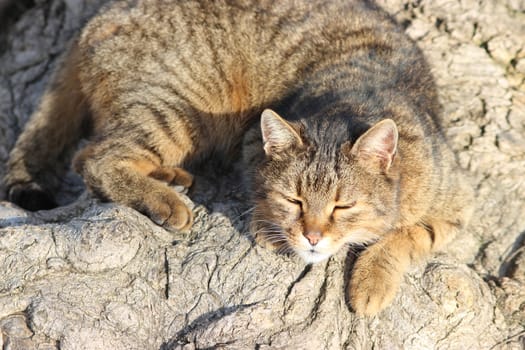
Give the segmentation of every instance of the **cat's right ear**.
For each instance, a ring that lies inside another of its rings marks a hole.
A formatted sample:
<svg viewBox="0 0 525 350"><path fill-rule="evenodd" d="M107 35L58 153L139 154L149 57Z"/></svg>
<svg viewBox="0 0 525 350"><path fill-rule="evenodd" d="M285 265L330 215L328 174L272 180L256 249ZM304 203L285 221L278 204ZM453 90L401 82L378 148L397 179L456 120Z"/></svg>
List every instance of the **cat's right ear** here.
<svg viewBox="0 0 525 350"><path fill-rule="evenodd" d="M294 127L275 112L269 109L265 109L261 116L261 127L264 149L267 156L278 154L281 151L293 146L299 146L303 145L303 141Z"/></svg>
<svg viewBox="0 0 525 350"><path fill-rule="evenodd" d="M360 136L350 150L350 154L360 161L362 161L368 165L375 165L379 166L380 170L384 172L388 171L392 164L397 153L398 135L397 127L394 121L390 119L385 119L372 126L370 129Z"/></svg>

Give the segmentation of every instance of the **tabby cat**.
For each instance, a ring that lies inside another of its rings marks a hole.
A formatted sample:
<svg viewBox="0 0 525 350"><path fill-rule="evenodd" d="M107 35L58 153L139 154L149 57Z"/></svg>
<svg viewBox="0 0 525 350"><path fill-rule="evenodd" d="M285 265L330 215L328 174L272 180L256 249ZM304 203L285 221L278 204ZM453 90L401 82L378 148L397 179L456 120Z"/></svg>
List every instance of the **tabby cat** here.
<svg viewBox="0 0 525 350"><path fill-rule="evenodd" d="M258 242L273 249L296 253L309 264L324 260L348 244L371 244L356 261L348 287L349 300L356 313L373 316L390 303L410 262L416 261L448 242L467 222L469 192L457 170L440 126L440 109L433 80L422 54L394 20L369 0L263 1L248 0L190 1L160 0L113 1L91 20L67 51L38 107L12 151L5 180L9 199L30 211L55 207L53 196L68 161L68 153L87 130L91 135L89 143L73 157L74 168L82 175L88 188L102 199L129 205L167 229L184 230L192 225L192 213L169 184L192 185L192 176L183 167L212 153L231 154L242 142L254 200L251 228Z"/></svg>

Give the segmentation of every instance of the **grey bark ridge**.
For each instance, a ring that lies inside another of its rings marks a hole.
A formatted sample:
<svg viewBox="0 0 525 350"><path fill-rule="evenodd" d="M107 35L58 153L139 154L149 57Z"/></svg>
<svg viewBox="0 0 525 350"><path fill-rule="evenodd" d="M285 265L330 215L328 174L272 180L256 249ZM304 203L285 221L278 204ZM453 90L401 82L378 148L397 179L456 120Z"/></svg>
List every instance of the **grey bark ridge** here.
<svg viewBox="0 0 525 350"><path fill-rule="evenodd" d="M6 349L355 349L525 349L525 2L517 0L486 1L478 0L382 0L378 2L406 26L407 33L420 45L430 62L439 87L447 131L462 167L471 175L477 190L477 210L471 225L443 252L411 270L392 306L375 318L357 318L349 309L344 296L344 277L348 275L348 258L343 252L322 264L306 266L296 258L277 255L255 246L247 233L245 196L239 186L238 171L215 177L198 175L196 192L192 195L196 224L188 235L173 236L131 209L109 203L100 203L83 192L82 184L74 174L68 174L59 200L67 206L30 214L4 201L0 203L0 348ZM0 176L4 175L7 156L29 115L35 107L59 55L71 38L104 0L42 0L3 27L0 33Z"/></svg>

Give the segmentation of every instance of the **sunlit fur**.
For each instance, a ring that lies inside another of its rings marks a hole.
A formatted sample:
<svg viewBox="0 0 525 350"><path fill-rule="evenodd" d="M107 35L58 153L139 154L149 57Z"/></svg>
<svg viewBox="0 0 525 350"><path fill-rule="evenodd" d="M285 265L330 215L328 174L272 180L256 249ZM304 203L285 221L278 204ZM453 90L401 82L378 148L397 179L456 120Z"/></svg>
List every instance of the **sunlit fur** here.
<svg viewBox="0 0 525 350"><path fill-rule="evenodd" d="M371 316L385 307L392 299L410 262L419 260L445 244L466 224L469 214L469 190L456 168L451 150L446 146L435 85L423 55L395 21L371 0L185 0L118 0L109 2L81 31L58 63L55 74L10 155L5 182L8 199L32 211L57 206L54 197L78 141L87 134L89 141L73 158L74 169L82 175L87 188L99 198L130 206L169 230L190 229L194 213L169 183L190 187L194 178L182 168L213 154L233 157L244 137L244 162L254 201L252 230L258 242L279 252L299 254L308 263L325 259L349 243L360 244L376 241L357 259L347 291L355 312ZM307 241L318 236L320 240L313 248Z"/></svg>

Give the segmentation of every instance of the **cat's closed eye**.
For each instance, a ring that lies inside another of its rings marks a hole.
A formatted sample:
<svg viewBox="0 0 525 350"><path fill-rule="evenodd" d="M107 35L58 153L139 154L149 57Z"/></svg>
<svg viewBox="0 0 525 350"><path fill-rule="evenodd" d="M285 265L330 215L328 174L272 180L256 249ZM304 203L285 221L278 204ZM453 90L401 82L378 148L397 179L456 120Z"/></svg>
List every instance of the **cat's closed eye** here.
<svg viewBox="0 0 525 350"><path fill-rule="evenodd" d="M301 199L291 197L287 196L284 196L285 199L290 203L298 206L302 208L303 204Z"/></svg>
<svg viewBox="0 0 525 350"><path fill-rule="evenodd" d="M352 208L356 205L356 201L352 201L352 202L338 204L334 206L333 211L340 210L347 210Z"/></svg>

